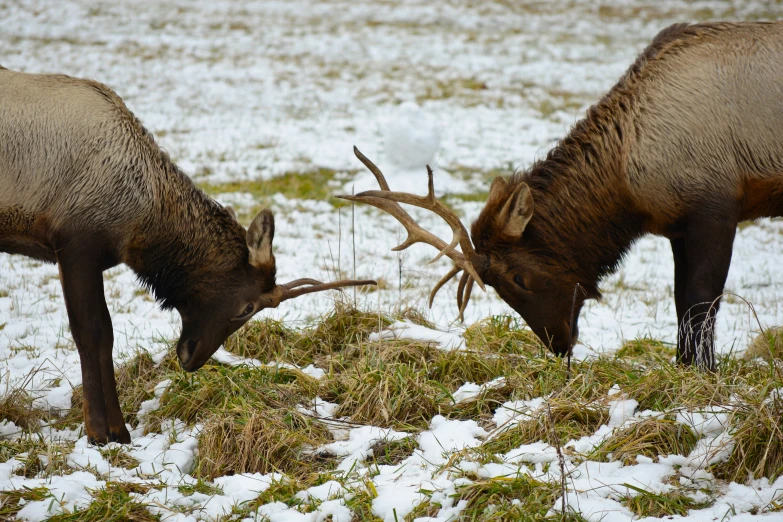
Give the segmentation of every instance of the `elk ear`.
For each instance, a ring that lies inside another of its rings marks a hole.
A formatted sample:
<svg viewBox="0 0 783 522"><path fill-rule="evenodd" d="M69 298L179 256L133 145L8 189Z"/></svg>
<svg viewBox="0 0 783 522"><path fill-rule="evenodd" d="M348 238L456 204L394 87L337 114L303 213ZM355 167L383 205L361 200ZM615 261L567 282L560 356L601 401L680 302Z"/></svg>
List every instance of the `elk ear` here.
<svg viewBox="0 0 783 522"><path fill-rule="evenodd" d="M502 227L505 234L515 238L520 239L533 213L534 207L533 197L530 190L526 183L520 183L516 188L503 207L498 217L498 224Z"/></svg>
<svg viewBox="0 0 783 522"><path fill-rule="evenodd" d="M488 200L491 200L498 197L505 192L506 187L507 183L503 177L499 176L494 178L489 189Z"/></svg>
<svg viewBox="0 0 783 522"><path fill-rule="evenodd" d="M237 216L235 209L230 205L228 205L224 207L231 215L233 217L235 221L238 221Z"/></svg>
<svg viewBox="0 0 783 522"><path fill-rule="evenodd" d="M274 265L275 261L272 249L272 245L274 234L274 216L270 209L263 209L252 221L247 231L247 244L249 251L249 262L251 265L259 268L265 266Z"/></svg>

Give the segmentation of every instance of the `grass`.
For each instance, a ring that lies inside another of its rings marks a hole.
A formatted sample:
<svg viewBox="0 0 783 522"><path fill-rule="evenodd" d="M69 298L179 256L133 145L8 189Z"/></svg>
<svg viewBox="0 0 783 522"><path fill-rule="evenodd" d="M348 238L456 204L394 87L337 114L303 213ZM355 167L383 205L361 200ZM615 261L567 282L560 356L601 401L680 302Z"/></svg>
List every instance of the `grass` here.
<svg viewBox="0 0 783 522"><path fill-rule="evenodd" d="M47 520L57 522L91 522L95 521L110 522L151 522L161 520L160 516L152 514L147 508L148 504L140 502L130 494L136 491L136 484L128 484L116 482L107 482L105 487L89 491L93 497L93 502L86 507L72 512L55 515Z"/></svg>
<svg viewBox="0 0 783 522"><path fill-rule="evenodd" d="M309 199L329 202L335 206L344 206L346 203L333 197L336 188L348 181L354 176L356 172L339 172L331 169L319 167L307 172L291 172L261 180L232 182L215 184L209 183L200 183L200 188L212 196L224 193L242 192L251 194L258 204L258 208L240 208L240 217L252 216L264 206L268 206L274 196L278 194L290 199Z"/></svg>
<svg viewBox="0 0 783 522"><path fill-rule="evenodd" d="M449 393L440 383L429 378L425 370L402 363L388 363L370 358L364 358L347 368L346 372L331 377L322 386L322 396L327 400L341 404L335 413L336 417L347 416L355 422L393 428L403 430L413 429L417 430L426 428L429 424L430 419L440 411L440 405L446 403Z"/></svg>
<svg viewBox="0 0 783 522"><path fill-rule="evenodd" d="M327 372L319 381L297 369L275 365L225 365L211 361L193 375L180 371L171 352L157 366L145 351L116 370L121 400L129 422L136 423L140 403L153 397L155 385L165 379L171 382L161 396L159 409L145 415L146 430L157 430L161 422L174 418L201 427L196 464L191 473L199 482L179 487L181 494L219 494L213 478L238 473L280 473L284 476L256 499L236 507L228 519L248 516L260 505L276 501L306 512L315 506L295 496L299 491L339 476L335 471L338 460L314 449L334 438L325 425L298 409L319 397L337 404L336 415L354 422L409 431L409 438L377 442L365 462L369 474L350 485L353 495L345 500L357 520L374 520L371 501L378 495L369 477L383 466L400 466L417 449L416 434L428 428L433 415L475 420L492 432L494 411L508 401L546 397L549 405L511 428L500 430L477 448L464 451L463 456L486 463L521 445L540 441L563 446L567 441L595 433L608 419L609 390L617 384L621 393L610 397L636 399L641 410L653 409L664 416L643 420L612 434L590 455L577 455L572 448L564 448L574 459L616 460L633 465L638 455L688 454L698 439L689 428L670 420L675 410L735 404L731 419L736 447L728 462L710 469L723 480L747 481L749 477L776 477L783 474L783 460L780 401L769 401L771 390L780 386L779 369L756 359L721 359L719 372L703 373L671 364L673 348L653 339L638 339L625 344L616 355L571 363L550 355L514 316L494 316L469 327L465 334L467 349L447 353L428 343L408 340L369 341L369 335L400 317L426 324L426 318L415 310L403 310L392 318L338 304L332 312L298 330L273 320L251 321L225 344L228 351L266 363L313 364ZM560 495L559 486L524 477L490 479L474 477L456 493L469 504L459 520L538 520L542 519L579 520L577 514L549 512ZM51 443L36 432L41 423L26 393L7 397L6 418L28 419L28 432L14 440L0 440L0 461L13 457L23 463L16 473L30 478L70 472L66 459L74 443ZM78 512L61 514L62 520L112 519L106 507L113 504L126 519L154 520L139 499L115 485L95 492L93 504ZM622 501L638 516L669 516L700 505L691 501L687 491L676 490L665 494L639 493ZM111 465L132 469L140 464L122 446L100 450ZM484 384L502 376L503 381L458 404L452 394L466 382ZM41 498L41 490L4 492L0 515L16 512L19 498ZM405 519L435 515L441 506L424 493L423 502ZM81 423L80 393L76 389L72 411L65 419Z"/></svg>
<svg viewBox="0 0 783 522"><path fill-rule="evenodd" d="M767 477L771 482L783 475L783 412L783 396L774 392L772 387L763 387L744 394L731 413L731 430L734 446L732 453L727 461L716 466L714 471L717 476L726 480L741 482L754 478ZM781 379L775 386L780 386Z"/></svg>
<svg viewBox="0 0 783 522"><path fill-rule="evenodd" d="M377 313L365 312L343 304L337 303L333 312L304 328L299 330L290 329L280 322L270 319L251 321L225 343L226 349L243 357L254 358L264 362L286 362L301 366L318 362L328 367L327 360L348 347L357 345L366 340L370 333L391 324L392 320L384 316L379 317Z"/></svg>
<svg viewBox="0 0 783 522"><path fill-rule="evenodd" d="M556 500L561 496L560 485L540 481L528 476L522 475L514 478L499 477L477 481L458 490L459 499L467 501L467 506L460 516L459 521L529 521L540 520L579 521L583 520L579 515L568 512L546 517Z"/></svg>
<svg viewBox="0 0 783 522"><path fill-rule="evenodd" d="M52 495L46 487L42 486L33 488L24 487L19 489L0 491L0 520L13 520L18 512L29 502L45 500L52 498Z"/></svg>
<svg viewBox="0 0 783 522"><path fill-rule="evenodd" d="M23 387L19 387L6 393L0 400L0 419L4 419L12 422L24 430L35 430L39 428L42 420L46 417L46 412L32 407L33 398L25 391Z"/></svg>
<svg viewBox="0 0 783 522"><path fill-rule="evenodd" d="M533 419L522 421L515 425L502 431L483 445L480 452L494 454L505 453L519 446L539 441L546 441L553 445L559 444L563 445L569 440L592 434L603 424L608 420L608 412L604 409L591 404L583 404L566 401L551 401L548 406L541 409ZM556 435L557 439L553 440Z"/></svg>
<svg viewBox="0 0 783 522"><path fill-rule="evenodd" d="M231 366L207 364L197 372L191 374L180 371L169 375L171 383L161 397L161 407L149 415L152 425L166 419L180 419L188 423L203 421L212 416L235 412L247 412L258 408L289 409L314 398L317 381L297 370L278 367L254 367L245 365Z"/></svg>
<svg viewBox="0 0 783 522"><path fill-rule="evenodd" d="M527 328L522 326L521 321L518 317L506 315L500 315L490 317L474 324L467 328L464 335L468 348L486 353L529 355L543 355L546 349L535 334Z"/></svg>
<svg viewBox="0 0 783 522"><path fill-rule="evenodd" d="M671 362L676 353L676 347L658 340L649 338L639 338L625 343L616 353L617 357L623 359L628 358L656 364Z"/></svg>
<svg viewBox="0 0 783 522"><path fill-rule="evenodd" d="M15 439L8 439L0 440L0 461L5 462L11 458L15 458L22 465L15 470L16 475L28 478L41 477L46 477L71 471L67 461L67 456L73 451L74 443L63 441L52 441L44 438L40 433L26 433Z"/></svg>
<svg viewBox="0 0 783 522"><path fill-rule="evenodd" d="M783 327L770 328L759 334L749 346L744 355L745 358L752 359L757 357L769 361L776 359L780 360L783 359Z"/></svg>
<svg viewBox="0 0 783 522"><path fill-rule="evenodd" d="M281 409L271 410L253 410L210 418L205 424L199 439L199 459L196 476L210 480L219 476L243 473L264 473L279 472L294 476L312 472L313 465L322 466L322 462L309 456L308 450L331 441L331 436L325 426L298 412Z"/></svg>
<svg viewBox="0 0 783 522"><path fill-rule="evenodd" d="M668 517L676 515L682 516L686 516L691 509L702 509L709 506L714 502L711 500L697 502L690 496L682 492L676 490L671 492L658 494L650 492L629 484L625 484L625 486L637 492L637 495L627 497L623 503L638 517Z"/></svg>
<svg viewBox="0 0 783 522"><path fill-rule="evenodd" d="M591 454L590 458L598 460L618 460L627 465L637 464L637 456L641 455L656 460L659 455L682 455L687 456L694 448L698 440L697 435L688 427L672 420L652 418L637 422L622 430L615 432L607 439Z"/></svg>
<svg viewBox="0 0 783 522"><path fill-rule="evenodd" d="M414 450L419 447L414 437L406 437L405 438L396 440L385 440L375 443L371 448L372 454L367 460L367 464L378 465L397 465L412 454Z"/></svg>

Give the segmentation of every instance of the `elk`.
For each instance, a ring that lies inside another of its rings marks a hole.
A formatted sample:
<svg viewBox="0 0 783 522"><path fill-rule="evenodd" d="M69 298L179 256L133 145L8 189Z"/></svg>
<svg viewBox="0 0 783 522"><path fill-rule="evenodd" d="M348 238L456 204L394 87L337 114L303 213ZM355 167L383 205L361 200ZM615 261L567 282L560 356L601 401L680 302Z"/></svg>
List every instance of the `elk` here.
<svg viewBox="0 0 783 522"><path fill-rule="evenodd" d="M191 373L201 367L229 336L261 310L308 293L376 282L351 280L323 283L309 278L278 285L272 244L275 230L273 213L266 208L257 215L245 231L231 208L221 206L200 190L170 159L115 92L98 82L59 75L26 74L0 68L0 252L19 254L58 265L71 332L80 356L84 395L85 432L92 443L130 442L117 394L112 357L113 336L111 319L104 294L102 272L123 262L131 268L164 309L176 309L182 318L182 332L175 349L182 369Z"/></svg>
<svg viewBox="0 0 783 522"><path fill-rule="evenodd" d="M454 268L434 287L429 301L446 282L462 271L456 295L461 317L475 284L492 286L556 355L569 355L578 337L578 315L587 298L600 298L599 281L617 267L635 239L649 233L669 238L674 258L674 297L678 323L677 359L681 363L707 369L715 368L713 325L730 264L735 231L740 221L783 215L783 23L706 23L673 25L660 32L616 84L545 156L526 171L492 181L486 203L468 234L458 217L434 197L432 174L429 170L429 194L425 197L391 191L379 169L356 150L357 157L375 174L381 189L342 197L376 206L399 219L410 235L395 251L420 241L434 246L454 261ZM455 234L449 245L420 228L398 203L414 205L435 212L448 222Z"/></svg>

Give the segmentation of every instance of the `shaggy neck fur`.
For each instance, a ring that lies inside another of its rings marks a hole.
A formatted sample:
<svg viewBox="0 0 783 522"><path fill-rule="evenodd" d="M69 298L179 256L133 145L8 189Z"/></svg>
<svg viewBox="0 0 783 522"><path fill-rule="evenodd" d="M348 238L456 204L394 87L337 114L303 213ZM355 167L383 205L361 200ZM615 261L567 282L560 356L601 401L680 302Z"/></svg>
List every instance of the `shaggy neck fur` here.
<svg viewBox="0 0 783 522"><path fill-rule="evenodd" d="M152 168L157 172L148 178L154 195L149 215L142 222L127 249L126 263L136 272L141 283L150 290L164 309L170 309L195 297L204 300L224 289L230 275L248 264L248 251L245 231L228 211L202 191L155 145ZM145 131L146 139L153 139Z"/></svg>
<svg viewBox="0 0 783 522"><path fill-rule="evenodd" d="M586 118L576 124L572 131L549 152L545 160L536 162L527 172L511 176L503 192L489 200L472 228L472 235L478 251L483 253L506 250L512 256L515 248L521 248L535 256L546 267L561 276L570 276L583 286L591 297L600 297L597 286L602 277L615 270L632 243L643 231L643 218L635 209L625 175L626 161L625 151L634 129L629 114L632 103L627 95L616 89L589 110ZM495 218L518 184L524 182L530 187L534 203L534 211L520 241L515 244L500 236Z"/></svg>
<svg viewBox="0 0 783 522"><path fill-rule="evenodd" d="M503 193L491 196L471 230L477 251L484 253L504 251L513 256L514 248L521 248L534 255L553 272L561 276L571 276L594 297L600 296L597 286L602 277L614 271L634 240L645 232L647 217L637 210L628 180L629 151L636 146L639 133L638 125L644 116L638 94L647 77L655 73L654 64L690 45L694 37L706 38L720 31L725 24L695 27L679 23L661 31L620 80L600 102L589 109L585 118L576 124L569 134L550 151L545 160L536 162L526 173L510 177ZM495 219L517 185L522 182L529 184L534 202L534 212L518 244L513 244L499 232Z"/></svg>

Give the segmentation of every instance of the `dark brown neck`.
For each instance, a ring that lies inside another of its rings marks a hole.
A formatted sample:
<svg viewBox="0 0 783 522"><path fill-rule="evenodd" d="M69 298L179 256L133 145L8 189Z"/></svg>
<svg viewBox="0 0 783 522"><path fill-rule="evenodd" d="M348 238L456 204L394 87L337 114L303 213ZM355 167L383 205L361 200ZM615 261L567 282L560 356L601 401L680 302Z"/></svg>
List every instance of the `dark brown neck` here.
<svg viewBox="0 0 783 522"><path fill-rule="evenodd" d="M622 124L611 119L606 108L600 105L590 109L586 118L578 123L565 139L550 151L545 160L535 163L523 178L531 188L535 205L533 216L525 232L525 239L550 251L560 267L565 266L583 286L598 296L597 284L604 276L614 271L634 240L643 234L643 219L635 209L625 177L625 163L622 151Z"/></svg>
<svg viewBox="0 0 783 522"><path fill-rule="evenodd" d="M161 303L163 308L171 308L199 289L200 282L212 273L223 272L247 262L248 253L245 232L229 212L200 190L172 162L170 171L160 178L161 185L156 192L160 196L155 201L149 215L142 222L128 246L123 261L135 271L141 283L149 289Z"/></svg>

